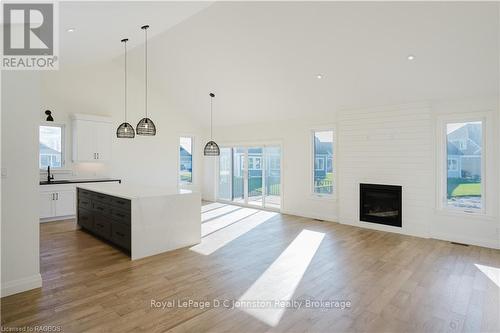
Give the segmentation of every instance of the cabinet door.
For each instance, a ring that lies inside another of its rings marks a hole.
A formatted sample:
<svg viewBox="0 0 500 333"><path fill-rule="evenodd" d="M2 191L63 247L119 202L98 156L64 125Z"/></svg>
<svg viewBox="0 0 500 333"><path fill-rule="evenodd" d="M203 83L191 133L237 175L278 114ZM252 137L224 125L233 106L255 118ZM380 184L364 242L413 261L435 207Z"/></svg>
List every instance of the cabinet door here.
<svg viewBox="0 0 500 333"><path fill-rule="evenodd" d="M54 193L52 192L40 192L40 218L48 218L53 217L55 216L54 207Z"/></svg>
<svg viewBox="0 0 500 333"><path fill-rule="evenodd" d="M55 212L56 216L64 216L75 215L76 212L75 207L75 191L69 190L67 191L60 191L56 193L55 208Z"/></svg>
<svg viewBox="0 0 500 333"><path fill-rule="evenodd" d="M97 159L100 161L107 161L111 159L111 144L113 131L110 123L100 123L96 122L94 128L95 150L97 154Z"/></svg>
<svg viewBox="0 0 500 333"><path fill-rule="evenodd" d="M94 135L94 127L95 122L82 120L78 120L74 122L74 144L73 161L96 161L96 154L95 145L96 139Z"/></svg>

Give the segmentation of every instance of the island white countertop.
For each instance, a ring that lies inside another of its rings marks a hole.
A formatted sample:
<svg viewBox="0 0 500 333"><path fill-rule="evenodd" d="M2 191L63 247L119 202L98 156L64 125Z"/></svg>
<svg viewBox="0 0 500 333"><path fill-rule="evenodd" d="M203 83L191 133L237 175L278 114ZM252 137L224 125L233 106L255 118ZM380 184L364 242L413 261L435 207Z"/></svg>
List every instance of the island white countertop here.
<svg viewBox="0 0 500 333"><path fill-rule="evenodd" d="M189 194L194 193L190 190L162 187L151 186L136 184L101 183L94 183L92 184L78 184L77 187L83 189L131 200L141 198L165 196L184 194Z"/></svg>

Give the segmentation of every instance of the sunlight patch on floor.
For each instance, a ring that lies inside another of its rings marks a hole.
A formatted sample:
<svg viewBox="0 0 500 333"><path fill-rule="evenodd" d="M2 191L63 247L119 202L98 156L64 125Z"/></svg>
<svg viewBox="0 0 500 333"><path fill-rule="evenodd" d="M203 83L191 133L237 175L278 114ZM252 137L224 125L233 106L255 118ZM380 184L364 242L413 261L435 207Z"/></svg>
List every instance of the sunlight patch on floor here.
<svg viewBox="0 0 500 333"><path fill-rule="evenodd" d="M203 237L225 227L245 218L258 212L258 210L254 209L246 208L242 208L242 209L234 211L230 213L216 218L206 222L202 224L201 229L201 233L202 237Z"/></svg>
<svg viewBox="0 0 500 333"><path fill-rule="evenodd" d="M210 234L202 238L201 243L190 248L192 250L201 254L210 255L227 244L261 224L278 215L278 213L263 211L258 211L258 212L220 230Z"/></svg>
<svg viewBox="0 0 500 333"><path fill-rule="evenodd" d="M486 276L494 283L496 284L496 286L500 288L500 268L489 266L477 264L474 265Z"/></svg>
<svg viewBox="0 0 500 333"><path fill-rule="evenodd" d="M239 301L267 301L271 300L275 301L290 301L306 270L313 258L325 235L324 233L312 231L304 229L244 294L240 297ZM257 308L246 308L242 310L269 325L274 327L278 324L286 309L277 307L263 309Z"/></svg>
<svg viewBox="0 0 500 333"><path fill-rule="evenodd" d="M220 208L226 206L226 204L215 202L211 203L202 205L201 210L202 213L211 210L218 208Z"/></svg>
<svg viewBox="0 0 500 333"><path fill-rule="evenodd" d="M231 212L232 212L242 208L241 207L230 205L225 205L225 206L208 211L201 214L202 222L204 222L218 217Z"/></svg>

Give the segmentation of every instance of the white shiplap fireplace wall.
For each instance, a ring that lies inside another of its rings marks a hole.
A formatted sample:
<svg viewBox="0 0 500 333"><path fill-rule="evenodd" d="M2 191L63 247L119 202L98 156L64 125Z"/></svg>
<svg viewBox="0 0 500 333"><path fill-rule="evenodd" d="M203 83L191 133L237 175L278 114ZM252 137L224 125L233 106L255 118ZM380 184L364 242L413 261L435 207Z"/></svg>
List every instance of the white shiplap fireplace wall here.
<svg viewBox="0 0 500 333"><path fill-rule="evenodd" d="M498 118L494 116L488 119L487 131L486 168L486 202L489 206L485 215L455 214L440 210L436 203L438 178L437 147L437 119L443 115L452 116L467 112L489 112L497 110L497 102L481 100L451 103L416 103L393 106L353 109L346 109L339 112L337 128L338 134L338 217L340 223L424 237L428 237L496 248L500 248L499 238L500 226L498 219L498 209L494 203L498 202L498 189L494 186L498 181L498 153L497 140ZM400 228L359 221L359 186L361 182L397 185L401 185L403 189L403 226Z"/></svg>
<svg viewBox="0 0 500 333"><path fill-rule="evenodd" d="M339 222L347 224L387 231L399 232L422 237L429 237L429 226L435 200L433 163L434 159L433 137L434 131L431 108L427 103L406 105L392 106L340 111L338 119L338 169L340 173L338 177ZM403 228L397 228L359 221L359 183L401 185L403 189Z"/></svg>

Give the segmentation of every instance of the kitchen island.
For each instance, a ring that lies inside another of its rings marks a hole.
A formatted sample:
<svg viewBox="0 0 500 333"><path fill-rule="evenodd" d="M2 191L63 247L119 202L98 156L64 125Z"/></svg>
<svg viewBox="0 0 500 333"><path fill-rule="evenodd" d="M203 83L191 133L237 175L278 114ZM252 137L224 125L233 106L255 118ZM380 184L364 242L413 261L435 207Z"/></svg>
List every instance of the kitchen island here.
<svg viewBox="0 0 500 333"><path fill-rule="evenodd" d="M191 191L139 185L108 183L91 184L92 185L82 184L77 186L77 222L80 227L118 246L128 252L133 260L192 245L199 243L201 238L201 195Z"/></svg>

